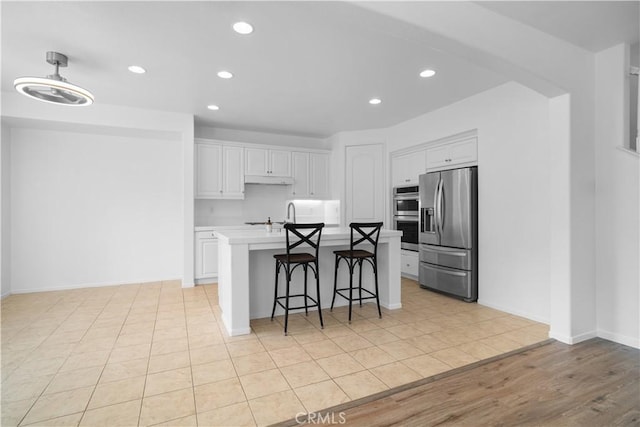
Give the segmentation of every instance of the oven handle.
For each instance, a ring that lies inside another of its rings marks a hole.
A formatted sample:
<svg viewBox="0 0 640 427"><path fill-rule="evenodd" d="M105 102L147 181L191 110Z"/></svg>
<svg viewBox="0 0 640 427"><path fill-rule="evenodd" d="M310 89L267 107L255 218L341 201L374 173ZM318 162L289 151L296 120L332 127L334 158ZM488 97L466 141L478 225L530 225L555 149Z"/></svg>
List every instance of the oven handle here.
<svg viewBox="0 0 640 427"><path fill-rule="evenodd" d="M402 194L394 195L394 200L419 200L419 194L417 193L404 193L406 194Z"/></svg>
<svg viewBox="0 0 640 427"><path fill-rule="evenodd" d="M413 222L417 222L419 221L419 217L417 215L415 216L394 216L394 220L397 222L398 221Z"/></svg>

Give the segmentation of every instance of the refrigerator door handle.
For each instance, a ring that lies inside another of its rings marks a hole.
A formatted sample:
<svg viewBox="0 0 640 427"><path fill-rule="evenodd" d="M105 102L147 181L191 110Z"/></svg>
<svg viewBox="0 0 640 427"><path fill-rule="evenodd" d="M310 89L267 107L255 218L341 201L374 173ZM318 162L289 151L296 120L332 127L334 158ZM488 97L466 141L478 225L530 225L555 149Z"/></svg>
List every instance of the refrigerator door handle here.
<svg viewBox="0 0 640 427"><path fill-rule="evenodd" d="M436 201L437 217L436 215L437 220L438 234L442 236L444 226L443 209L443 187L444 183L441 177L436 188Z"/></svg>

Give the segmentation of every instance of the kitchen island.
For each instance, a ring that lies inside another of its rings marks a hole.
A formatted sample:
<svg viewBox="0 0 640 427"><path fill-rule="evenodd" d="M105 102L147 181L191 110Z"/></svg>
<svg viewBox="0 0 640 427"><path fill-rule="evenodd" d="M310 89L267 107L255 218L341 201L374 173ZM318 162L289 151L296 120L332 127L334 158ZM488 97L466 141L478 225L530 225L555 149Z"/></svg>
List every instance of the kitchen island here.
<svg viewBox="0 0 640 427"><path fill-rule="evenodd" d="M219 270L218 283L219 305L221 309L223 322L230 336L250 334L250 319L270 317L273 303L275 267L273 255L286 252L285 230L270 232L264 230L221 230L216 232L218 239L218 250ZM400 266L400 231L382 229L380 233L378 248L378 263L379 297L381 306L390 309L401 309ZM334 265L335 261L333 250L349 249L350 239L350 228L323 228L320 245L319 260L321 299L321 305L324 310L330 307L333 294ZM292 276L292 293L296 293L303 283L302 269L297 269ZM344 287L348 282L348 271L346 264L342 263L338 274L338 287ZM373 275L370 267L363 267L363 283L368 289L373 289ZM335 306L345 305L347 301L337 296ZM280 289L283 289L284 274L280 272ZM314 276L310 273L309 282L315 288ZM276 309L276 316L283 313L281 309ZM353 282L358 282L356 273ZM308 246L305 251L312 251Z"/></svg>

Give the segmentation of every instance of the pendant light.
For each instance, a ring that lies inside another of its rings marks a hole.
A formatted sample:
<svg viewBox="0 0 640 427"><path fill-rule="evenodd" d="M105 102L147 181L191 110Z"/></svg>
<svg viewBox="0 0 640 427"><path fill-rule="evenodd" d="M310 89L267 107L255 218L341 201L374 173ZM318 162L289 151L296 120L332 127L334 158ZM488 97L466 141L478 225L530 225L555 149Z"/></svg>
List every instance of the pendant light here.
<svg viewBox="0 0 640 427"><path fill-rule="evenodd" d="M66 81L66 79L59 74L59 67L66 67L68 63L68 59L66 55L56 52L49 51L46 55L46 61L55 66L55 73L44 78L36 77L22 77L14 80L14 86L16 90L26 96L45 102L56 104L74 106L87 106L92 104L94 100L93 95L87 90Z"/></svg>

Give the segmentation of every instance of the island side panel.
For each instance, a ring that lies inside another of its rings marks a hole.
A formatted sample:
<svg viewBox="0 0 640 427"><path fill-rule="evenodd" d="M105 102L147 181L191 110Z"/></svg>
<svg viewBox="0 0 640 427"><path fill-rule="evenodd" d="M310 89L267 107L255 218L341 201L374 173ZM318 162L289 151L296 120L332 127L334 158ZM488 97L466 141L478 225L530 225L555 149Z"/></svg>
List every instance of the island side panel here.
<svg viewBox="0 0 640 427"><path fill-rule="evenodd" d="M222 319L226 329L230 336L247 334L251 332L249 320L249 249L247 244L229 244L228 239L221 236L219 240L219 279L218 284L219 302L222 313Z"/></svg>
<svg viewBox="0 0 640 427"><path fill-rule="evenodd" d="M402 307L401 300L401 274L400 237L389 237L384 239L384 243L379 244L378 264L379 282L380 304L388 309L398 309Z"/></svg>

